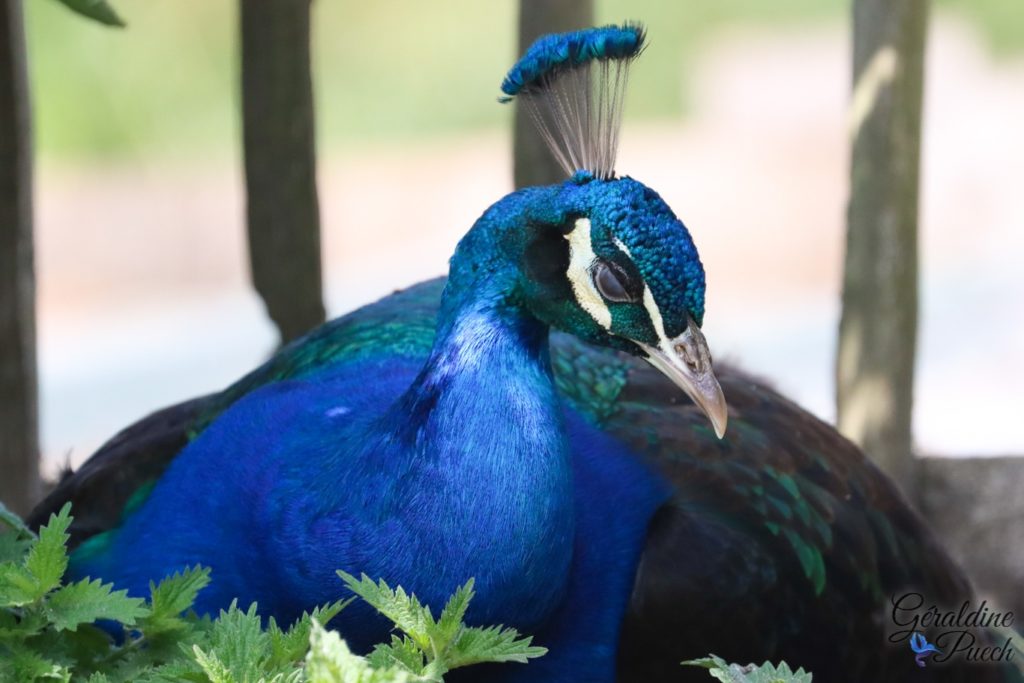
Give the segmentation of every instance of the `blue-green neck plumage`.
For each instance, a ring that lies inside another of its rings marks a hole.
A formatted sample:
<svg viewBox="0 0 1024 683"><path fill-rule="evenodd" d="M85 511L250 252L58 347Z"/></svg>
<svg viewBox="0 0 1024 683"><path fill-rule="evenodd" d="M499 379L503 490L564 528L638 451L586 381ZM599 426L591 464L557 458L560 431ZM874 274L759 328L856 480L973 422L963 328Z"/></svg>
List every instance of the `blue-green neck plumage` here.
<svg viewBox="0 0 1024 683"><path fill-rule="evenodd" d="M476 576L479 592L492 597L480 604L479 619L507 619L510 613L519 613L522 626L540 622L563 589L571 557L573 527L571 463L561 408L554 385L548 350L548 327L527 310L520 295L520 261L530 233L516 195L486 212L458 247L451 264L451 275L442 299L435 341L430 356L414 382L378 423L384 435L412 457L410 490L433 492L419 500L416 518L431 525L433 538L450 534L451 558L447 563L453 577ZM486 567L474 566L486 557Z"/></svg>

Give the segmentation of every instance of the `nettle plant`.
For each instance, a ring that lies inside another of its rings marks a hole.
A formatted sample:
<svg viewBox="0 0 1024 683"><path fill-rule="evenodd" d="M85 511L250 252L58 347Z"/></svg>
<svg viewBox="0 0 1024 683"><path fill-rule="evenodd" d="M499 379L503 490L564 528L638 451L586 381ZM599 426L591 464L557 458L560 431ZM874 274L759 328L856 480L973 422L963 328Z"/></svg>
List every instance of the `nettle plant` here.
<svg viewBox="0 0 1024 683"><path fill-rule="evenodd" d="M365 576L357 578L339 570L339 577L355 597L317 608L286 629L269 619L264 627L255 603L244 610L233 604L214 619L196 616L190 609L196 596L211 580L208 568L191 567L150 586L150 599L135 598L97 578L63 583L68 562L67 531L72 520L69 503L35 534L20 519L0 504L0 682L84 681L90 683L189 681L199 683L398 683L441 680L452 669L487 662L525 662L547 652L510 627L469 627L462 621L474 594L472 578L455 593L437 618L415 596ZM366 656L353 654L339 635L323 627L355 598L366 601L394 624L397 633ZM714 678L733 683L810 683L811 674L790 671L786 664L739 667L713 656L684 663L706 667ZM117 641L108 633L123 632Z"/></svg>

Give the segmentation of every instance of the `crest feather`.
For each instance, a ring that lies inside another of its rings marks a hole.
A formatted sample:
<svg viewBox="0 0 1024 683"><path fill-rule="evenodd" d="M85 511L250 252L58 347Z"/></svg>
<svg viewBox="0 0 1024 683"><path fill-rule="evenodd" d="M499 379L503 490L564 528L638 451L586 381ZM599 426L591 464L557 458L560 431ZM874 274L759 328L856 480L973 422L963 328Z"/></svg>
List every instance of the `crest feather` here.
<svg viewBox="0 0 1024 683"><path fill-rule="evenodd" d="M542 36L526 52L507 74L502 84L503 102L518 98L527 109L552 153L569 176L582 169L601 179L613 178L628 66L644 47L645 30L638 24L624 24Z"/></svg>

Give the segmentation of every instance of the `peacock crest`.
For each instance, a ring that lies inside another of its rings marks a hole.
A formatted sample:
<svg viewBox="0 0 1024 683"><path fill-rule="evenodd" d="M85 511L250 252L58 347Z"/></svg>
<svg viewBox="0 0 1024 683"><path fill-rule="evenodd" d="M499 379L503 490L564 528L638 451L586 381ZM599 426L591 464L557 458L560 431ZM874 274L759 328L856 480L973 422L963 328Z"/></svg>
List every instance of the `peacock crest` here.
<svg viewBox="0 0 1024 683"><path fill-rule="evenodd" d="M501 86L503 103L518 98L528 112L555 158L569 176L584 170L601 179L613 179L625 91L630 64L644 48L645 31L641 25L628 23L559 34L545 35L537 40L507 74Z"/></svg>

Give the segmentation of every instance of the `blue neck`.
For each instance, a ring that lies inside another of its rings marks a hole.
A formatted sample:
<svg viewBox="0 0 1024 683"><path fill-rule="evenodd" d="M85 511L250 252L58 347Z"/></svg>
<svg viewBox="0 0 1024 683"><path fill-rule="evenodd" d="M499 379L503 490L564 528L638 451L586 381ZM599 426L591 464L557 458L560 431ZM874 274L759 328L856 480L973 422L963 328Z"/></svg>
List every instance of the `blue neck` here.
<svg viewBox="0 0 1024 683"><path fill-rule="evenodd" d="M419 500L418 518L431 521L432 542L444 545L445 573L458 583L475 576L479 598L473 606L474 619L509 622L513 615L521 628L541 622L563 591L571 558L574 520L571 464L561 405L554 386L548 352L548 328L516 302L517 267L499 236L504 228L484 218L459 246L451 268L453 274L444 292L433 350L418 376L381 422L388 441L408 458L409 482L425 478L414 487L431 492Z"/></svg>
<svg viewBox="0 0 1024 683"><path fill-rule="evenodd" d="M530 188L508 196L489 208L460 242L451 261L449 277L441 299L434 345L428 360L412 386L393 407L390 424L406 423L399 430L406 435L426 427L429 420L443 419L444 414L435 415L439 403L450 393L467 393L468 402L443 401L454 413L469 410L476 417L467 424L448 424L448 428L476 430L482 418L500 420L525 409L535 417L559 414L548 354L548 327L523 307L519 293L520 279L518 264L527 240L525 206L536 203L537 196L552 194L555 188ZM501 428L514 438L535 439L523 421L506 425ZM488 415L480 412L481 407L499 409L504 406L513 412ZM548 426L558 427L558 442L564 447L564 433L558 418ZM542 435L554 439L554 433Z"/></svg>
<svg viewBox="0 0 1024 683"><path fill-rule="evenodd" d="M422 428L444 394L449 391L468 390L481 393L479 400L469 402L475 408L488 399L509 400L509 388L515 385L544 399L555 397L548 353L548 328L512 301L511 292L515 286L513 273L492 270L468 282L449 281L443 294L435 340L430 356L416 380L395 407L405 423L401 429L405 432Z"/></svg>

